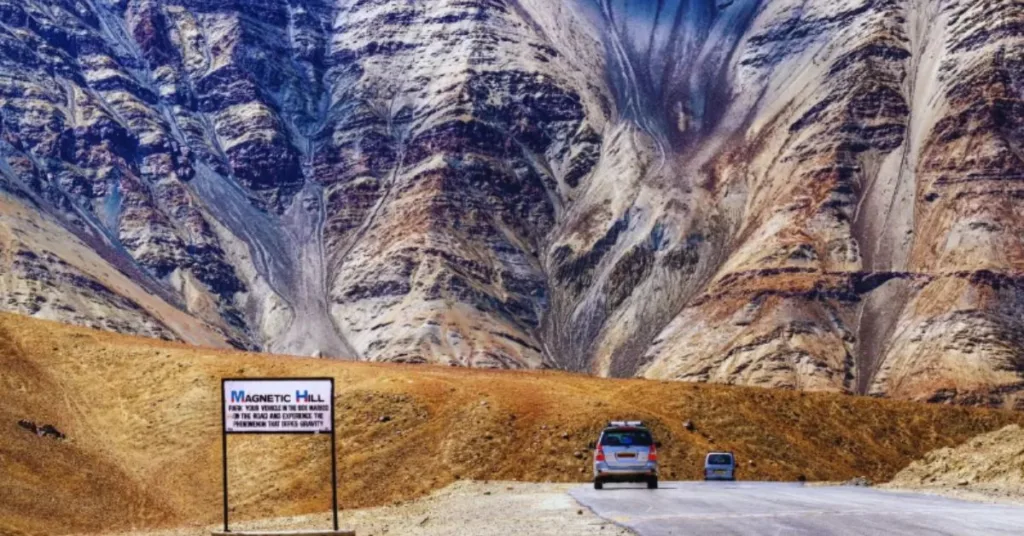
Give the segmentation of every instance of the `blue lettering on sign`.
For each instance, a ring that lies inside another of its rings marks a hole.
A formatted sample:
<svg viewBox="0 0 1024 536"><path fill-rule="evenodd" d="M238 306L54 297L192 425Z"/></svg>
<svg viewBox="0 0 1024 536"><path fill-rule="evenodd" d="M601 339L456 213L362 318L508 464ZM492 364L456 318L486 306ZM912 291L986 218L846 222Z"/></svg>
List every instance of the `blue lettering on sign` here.
<svg viewBox="0 0 1024 536"><path fill-rule="evenodd" d="M245 390L242 391L231 391L231 402L245 402Z"/></svg>
<svg viewBox="0 0 1024 536"><path fill-rule="evenodd" d="M296 391L296 402L310 402L310 396L307 391Z"/></svg>

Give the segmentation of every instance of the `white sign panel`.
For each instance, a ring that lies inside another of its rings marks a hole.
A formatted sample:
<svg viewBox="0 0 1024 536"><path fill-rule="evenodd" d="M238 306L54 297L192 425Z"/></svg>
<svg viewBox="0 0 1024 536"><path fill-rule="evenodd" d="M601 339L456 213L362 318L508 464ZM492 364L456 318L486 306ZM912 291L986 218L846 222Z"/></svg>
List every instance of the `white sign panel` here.
<svg viewBox="0 0 1024 536"><path fill-rule="evenodd" d="M223 396L224 432L237 434L254 433L330 433L333 426L333 379L226 379L222 380Z"/></svg>

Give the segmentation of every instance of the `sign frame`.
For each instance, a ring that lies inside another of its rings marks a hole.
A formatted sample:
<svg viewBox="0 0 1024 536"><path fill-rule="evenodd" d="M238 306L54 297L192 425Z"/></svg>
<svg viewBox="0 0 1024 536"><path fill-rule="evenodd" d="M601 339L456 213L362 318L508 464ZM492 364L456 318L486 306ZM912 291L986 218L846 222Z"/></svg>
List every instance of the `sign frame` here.
<svg viewBox="0 0 1024 536"><path fill-rule="evenodd" d="M229 435L311 435L316 436L330 434L331 452L331 474L333 517L333 529L335 533L339 531L337 480L337 460L335 416L335 381L333 377L222 377L220 385L220 401L222 440L223 500L223 512L224 532L230 532L229 524L228 473L228 454L227 441ZM235 381L253 382L312 381L322 381L329 382L330 412L330 431L306 431L288 430L278 431L264 430L242 431L227 431L226 392L226 383Z"/></svg>
<svg viewBox="0 0 1024 536"><path fill-rule="evenodd" d="M334 389L333 378L326 377L322 378L280 378L263 377L259 378L222 378L222 386L225 396L227 392L225 385L229 382L239 382L258 383L265 382L269 383L280 382L328 382L330 386L329 392L332 420L329 422L332 432L334 427L333 417L334 411L333 401ZM228 422L226 414L223 425L225 434L232 435L315 435L331 433L326 430L269 430L256 428L243 430L228 430L227 427Z"/></svg>

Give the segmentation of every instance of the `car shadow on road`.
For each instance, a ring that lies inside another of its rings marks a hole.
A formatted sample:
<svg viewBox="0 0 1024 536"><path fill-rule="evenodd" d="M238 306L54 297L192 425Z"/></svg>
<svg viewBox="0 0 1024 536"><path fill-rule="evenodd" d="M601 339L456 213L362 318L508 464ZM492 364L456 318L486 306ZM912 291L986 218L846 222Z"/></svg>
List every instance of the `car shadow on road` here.
<svg viewBox="0 0 1024 536"><path fill-rule="evenodd" d="M660 486L656 489L649 489L644 486L638 486L640 487L632 486L628 486L616 487L612 488L607 484L605 484L605 487L600 491L604 492L625 491L637 491L639 490L655 492L663 490L668 490L679 489L673 486Z"/></svg>

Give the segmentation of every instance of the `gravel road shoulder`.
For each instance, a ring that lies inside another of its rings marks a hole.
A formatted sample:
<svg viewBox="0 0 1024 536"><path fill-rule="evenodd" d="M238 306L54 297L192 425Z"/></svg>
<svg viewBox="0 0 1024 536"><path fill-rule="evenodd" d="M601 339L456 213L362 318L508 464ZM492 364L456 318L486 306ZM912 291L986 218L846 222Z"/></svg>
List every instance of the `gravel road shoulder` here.
<svg viewBox="0 0 1024 536"><path fill-rule="evenodd" d="M358 536L381 536L385 535L434 536L465 534L480 536L507 536L520 534L560 536L591 536L595 534L625 536L633 533L597 516L574 500L567 492L580 484L544 484L513 482L463 482L456 483L422 499L385 507L341 511L340 523L343 528L355 529ZM294 530L323 528L331 526L330 512L298 517L259 520L232 524L232 530L272 529L277 530ZM172 536L206 536L219 526L196 526L168 530L122 533L117 535Z"/></svg>
<svg viewBox="0 0 1024 536"><path fill-rule="evenodd" d="M991 504L1003 504L1024 506L1024 494L996 489L965 489L949 487L945 488L920 486L912 486L888 484L884 484L875 488L884 491L905 492L946 497L966 501Z"/></svg>

